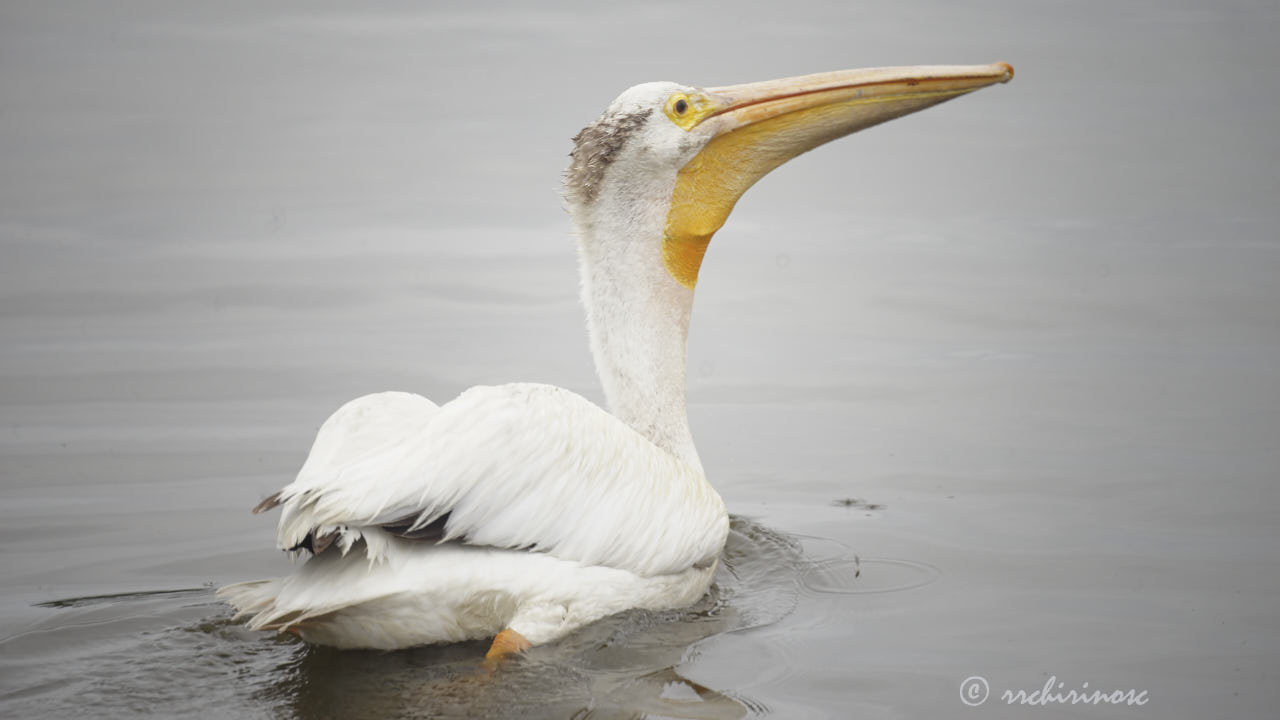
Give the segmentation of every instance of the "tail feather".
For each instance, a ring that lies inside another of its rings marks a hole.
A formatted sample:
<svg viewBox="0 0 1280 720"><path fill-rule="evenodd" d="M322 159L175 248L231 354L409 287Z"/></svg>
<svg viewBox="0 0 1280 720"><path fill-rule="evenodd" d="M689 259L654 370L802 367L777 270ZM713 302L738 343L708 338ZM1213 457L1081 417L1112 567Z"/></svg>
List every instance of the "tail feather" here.
<svg viewBox="0 0 1280 720"><path fill-rule="evenodd" d="M340 611L404 591L407 579L383 563L368 559L371 554L358 547L357 552L346 554L352 549L350 540L340 534L335 542L343 546L341 552L330 551L311 557L293 575L283 578L243 582L225 586L217 591L216 596L234 607L236 619L247 618L247 626L256 630L290 630L307 621L316 621ZM376 543L379 554L385 552L390 536L376 529L366 529L362 541Z"/></svg>
<svg viewBox="0 0 1280 720"><path fill-rule="evenodd" d="M233 619L238 620L245 617L258 616L266 612L273 605L283 582L279 579L243 582L225 586L218 589L214 595L231 605L236 611Z"/></svg>
<svg viewBox="0 0 1280 720"><path fill-rule="evenodd" d="M332 613L341 608L312 608L283 606L280 602L280 593L283 584L281 579L273 579L239 583L222 587L216 592L216 596L229 604L236 610L233 620L247 619L246 625L253 630L265 630L288 631Z"/></svg>

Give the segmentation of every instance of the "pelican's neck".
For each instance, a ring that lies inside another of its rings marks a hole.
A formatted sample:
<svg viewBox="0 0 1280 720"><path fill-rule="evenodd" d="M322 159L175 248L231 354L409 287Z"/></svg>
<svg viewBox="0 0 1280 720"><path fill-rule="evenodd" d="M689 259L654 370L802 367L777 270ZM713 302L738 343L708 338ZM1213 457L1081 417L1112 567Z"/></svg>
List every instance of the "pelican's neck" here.
<svg viewBox="0 0 1280 720"><path fill-rule="evenodd" d="M637 210L632 207L629 221L617 221L615 213L574 213L579 232L583 299L595 365L611 412L625 423L702 474L703 470L692 439L686 408L686 344L694 293L671 277L661 259L661 228L665 216L654 207L655 217L635 217Z"/></svg>

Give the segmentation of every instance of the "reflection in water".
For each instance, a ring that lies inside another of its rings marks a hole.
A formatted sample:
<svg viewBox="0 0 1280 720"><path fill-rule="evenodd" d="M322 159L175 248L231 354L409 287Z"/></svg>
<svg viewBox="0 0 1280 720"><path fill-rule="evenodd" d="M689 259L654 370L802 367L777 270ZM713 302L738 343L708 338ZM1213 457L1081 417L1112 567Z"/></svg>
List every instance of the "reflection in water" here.
<svg viewBox="0 0 1280 720"><path fill-rule="evenodd" d="M767 711L750 699L708 688L682 677L677 667L697 652L697 643L717 634L774 623L794 609L803 577L832 559L812 560L798 539L779 534L743 518L734 518L713 591L690 609L661 612L631 611L599 621L553 645L538 647L489 673L480 668L485 642L424 647L399 652L345 651L307 646L290 637L249 631L228 619L229 610L211 599L209 589L179 590L67 599L42 604L58 611L53 618L0 642L0 668L7 677L0 700L19 715L71 713L88 701L101 715L229 712L237 715L270 714L298 718L369 718L451 716L509 717L513 716L729 718Z"/></svg>

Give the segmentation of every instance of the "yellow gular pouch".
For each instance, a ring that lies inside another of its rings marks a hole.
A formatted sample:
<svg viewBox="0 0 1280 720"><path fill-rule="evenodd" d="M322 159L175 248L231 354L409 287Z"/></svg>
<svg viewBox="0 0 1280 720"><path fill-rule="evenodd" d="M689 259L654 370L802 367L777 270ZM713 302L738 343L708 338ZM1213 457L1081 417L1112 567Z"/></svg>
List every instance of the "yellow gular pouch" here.
<svg viewBox="0 0 1280 720"><path fill-rule="evenodd" d="M673 236L671 222L672 213L669 213L667 229L663 244L663 260L668 272L683 285L691 289L696 285L697 275L712 234L723 224L723 220L703 235L699 235L690 227L685 227L683 232ZM664 107L665 114L676 125L687 132L711 115L721 109L711 98L699 93L676 92L669 97ZM696 156L686 167L699 161Z"/></svg>
<svg viewBox="0 0 1280 720"><path fill-rule="evenodd" d="M816 97L786 97L752 106L739 112L743 116L737 126L712 138L678 173L669 208L663 242L663 261L672 278L693 290L710 239L726 220L741 195L763 176L795 156L850 133L969 92L974 88L912 91L900 94L869 95L856 86L823 91L819 102ZM708 116L722 112L705 98L676 92L666 104L667 115L686 131Z"/></svg>

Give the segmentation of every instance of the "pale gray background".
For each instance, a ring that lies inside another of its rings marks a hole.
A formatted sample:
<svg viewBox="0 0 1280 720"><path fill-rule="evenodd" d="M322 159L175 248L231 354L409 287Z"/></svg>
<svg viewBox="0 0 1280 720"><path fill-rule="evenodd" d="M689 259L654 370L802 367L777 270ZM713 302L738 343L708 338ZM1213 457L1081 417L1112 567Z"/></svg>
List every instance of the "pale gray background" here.
<svg viewBox="0 0 1280 720"><path fill-rule="evenodd" d="M671 648L682 676L733 699L728 711L792 717L1275 717L1280 669L1280 236L1280 11L1274 2L517 3L446 8L426 3L3 2L0 12L0 715L324 716L304 687L342 681L342 659L235 631L206 592L47 607L37 603L104 594L183 589L277 574L289 566L271 547L273 521L246 510L292 475L327 413L363 392L405 388L443 402L471 384L536 379L598 397L576 298L576 266L557 187L572 135L627 85L660 78L709 86L870 65L1012 62L1016 80L825 147L777 171L749 193L711 247L702 275L690 344L690 410L701 456L732 511L806 540L836 560L796 577L797 607L779 623ZM1144 708L1001 708L1000 689L1038 689L1050 675L1076 687L1147 689ZM447 709L437 691L413 696L400 684L343 687L350 703L399 692L389 714ZM988 678L994 697L978 710L960 704L959 683L971 674ZM654 698L615 701L619 714L676 714ZM534 718L548 707L520 708L521 689L499 686L513 713ZM435 663L412 654L378 662Z"/></svg>

